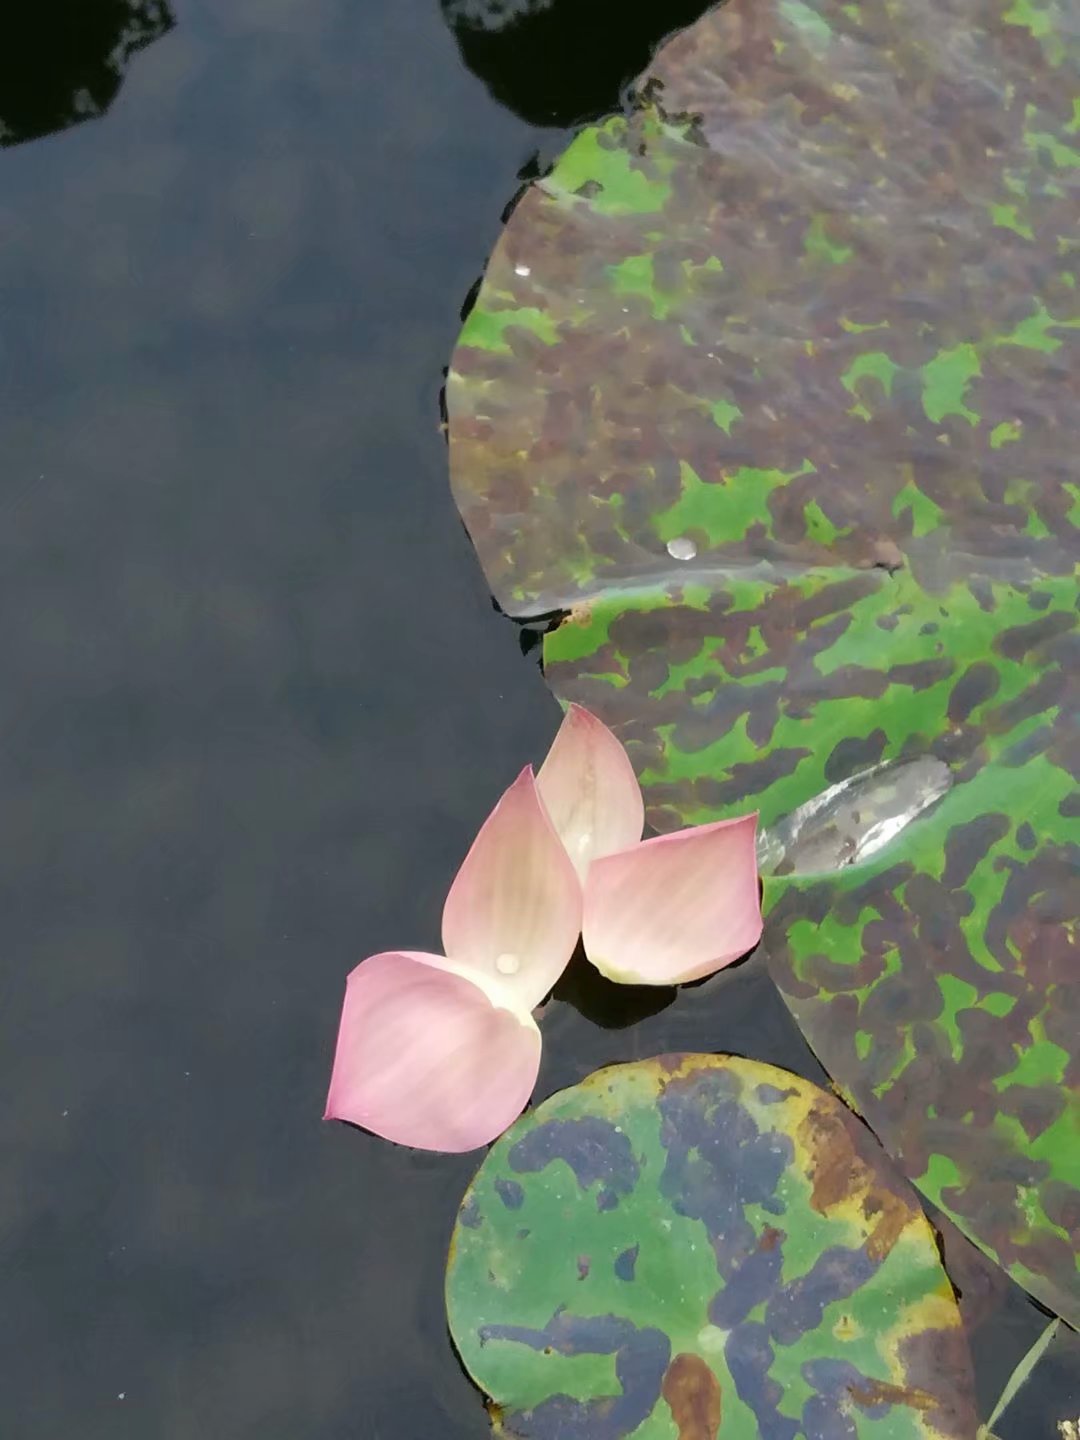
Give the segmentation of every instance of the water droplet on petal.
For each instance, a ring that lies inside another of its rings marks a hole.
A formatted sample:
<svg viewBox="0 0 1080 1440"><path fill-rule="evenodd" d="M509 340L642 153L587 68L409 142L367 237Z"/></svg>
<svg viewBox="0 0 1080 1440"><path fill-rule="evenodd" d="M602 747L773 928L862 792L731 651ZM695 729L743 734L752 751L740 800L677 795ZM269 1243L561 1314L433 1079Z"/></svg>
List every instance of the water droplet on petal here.
<svg viewBox="0 0 1080 1440"><path fill-rule="evenodd" d="M592 836L591 832L584 832L576 837L575 844L576 851L580 855L586 853L592 842Z"/></svg>
<svg viewBox="0 0 1080 1440"><path fill-rule="evenodd" d="M684 561L692 560L697 554L697 547L694 541L687 537L677 537L668 542L667 549L672 558Z"/></svg>
<svg viewBox="0 0 1080 1440"><path fill-rule="evenodd" d="M531 273L531 267L524 264L519 264L515 266L515 274L521 277L528 277Z"/></svg>
<svg viewBox="0 0 1080 1440"><path fill-rule="evenodd" d="M495 967L500 974L508 976L516 974L520 967L520 957L511 953L502 953L496 958Z"/></svg>

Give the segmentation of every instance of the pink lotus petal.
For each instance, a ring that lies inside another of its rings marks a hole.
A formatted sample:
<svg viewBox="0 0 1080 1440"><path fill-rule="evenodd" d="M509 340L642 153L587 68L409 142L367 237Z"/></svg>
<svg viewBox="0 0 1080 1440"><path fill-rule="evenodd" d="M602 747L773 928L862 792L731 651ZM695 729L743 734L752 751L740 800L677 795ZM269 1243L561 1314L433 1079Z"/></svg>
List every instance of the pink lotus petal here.
<svg viewBox="0 0 1080 1440"><path fill-rule="evenodd" d="M762 928L755 847L756 813L651 839L619 853L592 862L585 884L584 941L589 960L608 978L623 983L668 985L700 978L744 955L758 942Z"/></svg>
<svg viewBox="0 0 1080 1440"><path fill-rule="evenodd" d="M349 974L325 1118L349 1121L397 1143L429 1150L460 1153L485 1145L502 1133L523 1110L535 1085L541 1050L540 1033L531 1017L496 1008L481 989L451 969L441 957L414 952L387 952L369 958Z"/></svg>
<svg viewBox="0 0 1080 1440"><path fill-rule="evenodd" d="M554 826L583 881L591 860L624 849L641 839L644 821L644 807L640 787L626 751L610 729L587 710L573 703L569 708L536 780L537 787Z"/></svg>
<svg viewBox="0 0 1080 1440"><path fill-rule="evenodd" d="M451 961L510 1008L528 1011L538 1004L559 977L575 950L581 926L582 896L577 876L542 804L531 767L526 767L486 820L456 876L444 906L442 926L444 948Z"/></svg>

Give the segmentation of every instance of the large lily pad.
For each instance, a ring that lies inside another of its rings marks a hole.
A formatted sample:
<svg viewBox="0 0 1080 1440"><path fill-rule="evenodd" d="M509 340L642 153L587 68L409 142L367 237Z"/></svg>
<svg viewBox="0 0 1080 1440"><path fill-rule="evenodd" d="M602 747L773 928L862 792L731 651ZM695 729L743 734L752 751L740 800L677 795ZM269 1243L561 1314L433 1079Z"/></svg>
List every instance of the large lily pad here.
<svg viewBox="0 0 1080 1440"><path fill-rule="evenodd" d="M464 1200L454 1236L446 1283L450 1328L469 1372L493 1398L499 1433L539 1440L717 1440L958 1440L975 1436L970 1364L951 1287L941 1267L933 1233L912 1194L869 1134L833 1097L788 1071L733 1057L678 1055L601 1070L524 1117L491 1151Z"/></svg>
<svg viewBox="0 0 1080 1440"><path fill-rule="evenodd" d="M456 350L448 386L453 487L494 592L513 615L570 612L545 641L546 672L558 695L590 705L627 740L659 829L757 806L767 826L868 766L927 754L950 764L955 784L941 804L874 859L831 875L769 881L765 945L775 977L821 1060L924 1191L1043 1302L1080 1324L1080 970L1076 944L1080 678L1076 570L1080 544L1080 25L1074 5L1053 0L732 0L661 50L635 112L584 132L513 213Z"/></svg>

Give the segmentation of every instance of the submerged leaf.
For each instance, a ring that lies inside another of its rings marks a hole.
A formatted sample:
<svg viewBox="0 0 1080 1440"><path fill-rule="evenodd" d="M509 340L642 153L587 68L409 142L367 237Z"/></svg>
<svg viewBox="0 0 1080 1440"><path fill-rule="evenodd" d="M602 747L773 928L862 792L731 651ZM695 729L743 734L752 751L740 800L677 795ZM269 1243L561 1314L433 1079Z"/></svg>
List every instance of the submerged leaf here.
<svg viewBox="0 0 1080 1440"><path fill-rule="evenodd" d="M605 1069L553 1097L514 1126L487 1157L462 1204L447 1269L447 1303L451 1331L469 1373L494 1400L499 1433L534 1440L622 1440L627 1437L692 1440L841 1437L850 1440L975 1440L971 1369L957 1307L926 1218L872 1137L834 1098L788 1071L733 1057L680 1055Z"/></svg>

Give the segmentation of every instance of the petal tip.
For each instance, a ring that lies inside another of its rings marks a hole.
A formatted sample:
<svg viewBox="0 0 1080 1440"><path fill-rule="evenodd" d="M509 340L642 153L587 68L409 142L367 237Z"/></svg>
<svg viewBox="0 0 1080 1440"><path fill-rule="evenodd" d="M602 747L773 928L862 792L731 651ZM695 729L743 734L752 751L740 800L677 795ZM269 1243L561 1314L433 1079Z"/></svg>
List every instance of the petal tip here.
<svg viewBox="0 0 1080 1440"><path fill-rule="evenodd" d="M644 825L644 802L633 766L621 741L607 725L584 706L570 704L537 777L537 787L543 805L581 880L594 860L639 842Z"/></svg>
<svg viewBox="0 0 1080 1440"><path fill-rule="evenodd" d="M443 908L442 929L444 948L453 965L482 987L490 984L525 1013L540 1002L565 968L576 947L582 919L582 894L574 867L556 831L539 791L532 765L525 766L484 823L451 886Z"/></svg>

